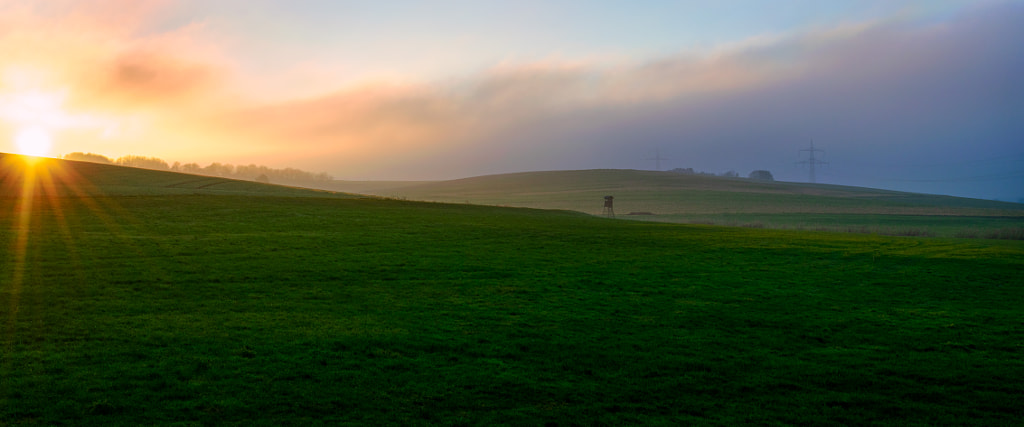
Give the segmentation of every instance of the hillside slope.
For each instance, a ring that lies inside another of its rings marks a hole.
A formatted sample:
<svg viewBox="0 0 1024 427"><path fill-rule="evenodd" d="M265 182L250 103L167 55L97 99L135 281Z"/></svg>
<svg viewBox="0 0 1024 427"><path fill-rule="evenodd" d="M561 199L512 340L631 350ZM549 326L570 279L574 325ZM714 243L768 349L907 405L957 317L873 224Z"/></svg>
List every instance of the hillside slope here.
<svg viewBox="0 0 1024 427"><path fill-rule="evenodd" d="M243 191L307 192L226 181L149 171L55 162L36 166L36 178L18 176L14 165L3 169L0 223L0 425L711 425L1017 425L1024 415L1021 307L1024 291L1024 242L960 241L616 221L575 212L375 199L245 196ZM25 188L63 197L18 198Z"/></svg>
<svg viewBox="0 0 1024 427"><path fill-rule="evenodd" d="M614 195L617 209L623 212L648 211L658 214L690 213L755 212L771 213L786 212L841 213L874 212L899 213L980 212L1003 215L1024 214L1024 207L1020 204L835 185L753 181L749 179L677 174L668 172L632 170L579 170L517 173L485 176L381 189L370 194L421 200L491 204L601 212L604 195Z"/></svg>
<svg viewBox="0 0 1024 427"><path fill-rule="evenodd" d="M153 195L204 194L297 197L338 197L347 198L363 196L338 192L260 183L255 182L166 171L150 170L86 162L32 157L0 153L0 197L20 197L27 179L43 194L50 196L130 196Z"/></svg>
<svg viewBox="0 0 1024 427"><path fill-rule="evenodd" d="M413 200L571 210L597 215L603 214L604 196L613 196L616 217L648 221L726 225L765 228L805 229L898 235L1024 239L1024 205L1012 203L834 185L755 181L744 179L633 170L580 170L515 173L409 185L362 183L364 192L381 196ZM350 184L333 183L343 189Z"/></svg>

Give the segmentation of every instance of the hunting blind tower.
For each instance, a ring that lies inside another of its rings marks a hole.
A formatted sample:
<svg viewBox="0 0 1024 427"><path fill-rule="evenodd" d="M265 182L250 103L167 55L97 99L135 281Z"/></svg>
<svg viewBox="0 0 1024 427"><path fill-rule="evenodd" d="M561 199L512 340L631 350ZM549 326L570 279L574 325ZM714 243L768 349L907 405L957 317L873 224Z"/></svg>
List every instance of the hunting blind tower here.
<svg viewBox="0 0 1024 427"><path fill-rule="evenodd" d="M614 196L604 196L604 204L603 215L607 217L613 218L615 217L613 207L613 202Z"/></svg>

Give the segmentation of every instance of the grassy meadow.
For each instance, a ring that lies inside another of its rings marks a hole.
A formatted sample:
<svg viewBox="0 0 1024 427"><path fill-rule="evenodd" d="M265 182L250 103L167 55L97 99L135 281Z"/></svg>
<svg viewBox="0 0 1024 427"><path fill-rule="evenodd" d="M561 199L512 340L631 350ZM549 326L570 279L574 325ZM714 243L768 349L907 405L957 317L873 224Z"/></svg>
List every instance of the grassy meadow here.
<svg viewBox="0 0 1024 427"><path fill-rule="evenodd" d="M389 200L226 180L207 185L210 178L50 160L27 169L18 157L0 157L0 352L0 425L801 425L1018 425L1024 416L1024 325L1020 321L1024 289L1024 241L932 238L613 220L567 211Z"/></svg>
<svg viewBox="0 0 1024 427"><path fill-rule="evenodd" d="M434 182L355 182L337 181L324 188L413 200L572 210L596 215L602 213L604 195L614 195L617 218L659 222L706 224L760 228L831 231L903 236L1024 239L1024 204L1011 203L833 185L754 181L745 179L634 170L584 170L516 173Z"/></svg>

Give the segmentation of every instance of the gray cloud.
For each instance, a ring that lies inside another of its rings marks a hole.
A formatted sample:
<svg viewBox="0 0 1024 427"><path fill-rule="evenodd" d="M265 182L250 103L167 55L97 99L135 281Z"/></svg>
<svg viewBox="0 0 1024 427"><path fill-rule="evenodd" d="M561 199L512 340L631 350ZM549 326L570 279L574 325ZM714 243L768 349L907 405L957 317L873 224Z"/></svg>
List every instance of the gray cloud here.
<svg viewBox="0 0 1024 427"><path fill-rule="evenodd" d="M1024 39L1024 3L1007 3L980 9L943 23L889 22L847 27L739 44L716 52L672 56L636 65L605 66L583 63L544 63L502 67L459 82L432 85L359 88L316 99L236 115L257 133L273 128L278 136L301 135L311 157L302 161L343 178L448 178L527 170L598 168L654 168L650 158L656 148L669 159L663 166L712 171L770 169L778 179L802 181L807 174L796 166L798 151L814 139L816 146L826 150L830 165L820 173L818 181L987 198L1024 198L1024 56L1018 43Z"/></svg>
<svg viewBox="0 0 1024 427"><path fill-rule="evenodd" d="M903 23L872 26L849 35L811 34L744 49L716 61L672 59L622 72L615 78L649 90L666 90L664 97L639 97L644 102L621 104L610 92L595 105L529 119L510 131L461 149L469 172L601 167L653 168L652 151L658 148L672 167L692 167L711 171L769 169L782 179L804 181L806 172L797 167L798 151L814 139L831 164L819 174L819 181L988 198L1015 198L1024 196L1024 73L1024 58L1018 42L1024 39L1024 4L1008 4L969 15L945 24L925 25ZM717 88L686 85L687 79L723 70L737 69L737 77ZM548 96L565 95L552 90Z"/></svg>

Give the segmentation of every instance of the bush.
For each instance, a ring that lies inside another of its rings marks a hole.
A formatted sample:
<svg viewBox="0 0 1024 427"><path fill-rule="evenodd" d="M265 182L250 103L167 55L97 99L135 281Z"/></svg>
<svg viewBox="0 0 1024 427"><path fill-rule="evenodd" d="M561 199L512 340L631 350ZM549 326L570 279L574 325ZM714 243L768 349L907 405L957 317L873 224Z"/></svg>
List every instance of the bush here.
<svg viewBox="0 0 1024 427"><path fill-rule="evenodd" d="M90 162L95 163L112 164L114 162L105 156L98 154L90 153L75 152L67 154L62 157L67 160L80 161Z"/></svg>
<svg viewBox="0 0 1024 427"><path fill-rule="evenodd" d="M763 181L774 181L773 176L770 171L764 170L756 170L751 172L748 176L749 179Z"/></svg>
<svg viewBox="0 0 1024 427"><path fill-rule="evenodd" d="M170 170L170 167L167 162L161 159L153 157L147 157L141 156L129 155L127 156L123 156L117 159L115 163L122 166L159 170Z"/></svg>

